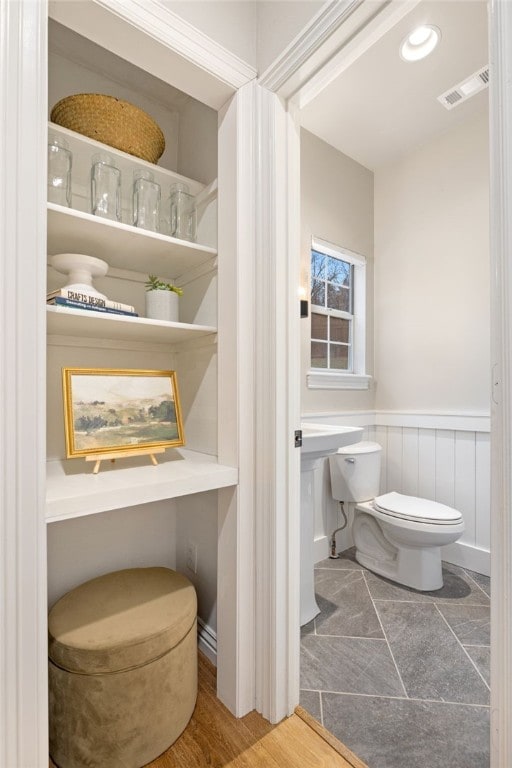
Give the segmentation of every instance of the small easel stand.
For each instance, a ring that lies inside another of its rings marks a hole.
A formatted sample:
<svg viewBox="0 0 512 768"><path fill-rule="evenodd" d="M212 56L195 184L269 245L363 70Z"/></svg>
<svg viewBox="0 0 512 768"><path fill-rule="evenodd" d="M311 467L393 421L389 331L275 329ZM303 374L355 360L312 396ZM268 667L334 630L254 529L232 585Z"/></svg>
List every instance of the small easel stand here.
<svg viewBox="0 0 512 768"><path fill-rule="evenodd" d="M90 454L85 457L86 462L95 461L95 465L93 469L93 474L97 474L99 471L101 462L105 460L110 460L113 464L116 459L138 456L149 456L153 465L157 466L158 462L154 454L160 454L165 452L165 448L163 447L151 448L136 448L124 451L122 453L116 452L96 454Z"/></svg>

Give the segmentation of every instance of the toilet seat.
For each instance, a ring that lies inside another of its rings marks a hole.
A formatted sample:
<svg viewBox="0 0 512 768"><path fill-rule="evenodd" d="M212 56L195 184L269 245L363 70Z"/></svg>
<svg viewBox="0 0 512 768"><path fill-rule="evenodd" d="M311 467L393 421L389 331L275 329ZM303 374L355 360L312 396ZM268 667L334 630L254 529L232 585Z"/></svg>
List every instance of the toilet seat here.
<svg viewBox="0 0 512 768"><path fill-rule="evenodd" d="M443 504L422 498L404 495L396 492L392 492L376 497L373 501L373 505L376 510L388 516L418 523L425 523L433 525L452 525L462 521L462 517L459 511Z"/></svg>

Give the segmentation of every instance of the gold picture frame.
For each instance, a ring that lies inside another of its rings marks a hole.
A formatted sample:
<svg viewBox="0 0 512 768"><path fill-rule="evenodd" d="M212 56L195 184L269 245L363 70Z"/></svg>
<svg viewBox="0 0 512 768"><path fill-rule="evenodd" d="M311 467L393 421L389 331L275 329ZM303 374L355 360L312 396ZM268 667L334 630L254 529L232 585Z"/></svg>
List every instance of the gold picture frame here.
<svg viewBox="0 0 512 768"><path fill-rule="evenodd" d="M176 372L168 370L113 369L105 368L72 368L64 367L62 373L66 450L67 458L108 455L134 455L138 452L145 453L160 452L169 447L178 447L185 444Z"/></svg>

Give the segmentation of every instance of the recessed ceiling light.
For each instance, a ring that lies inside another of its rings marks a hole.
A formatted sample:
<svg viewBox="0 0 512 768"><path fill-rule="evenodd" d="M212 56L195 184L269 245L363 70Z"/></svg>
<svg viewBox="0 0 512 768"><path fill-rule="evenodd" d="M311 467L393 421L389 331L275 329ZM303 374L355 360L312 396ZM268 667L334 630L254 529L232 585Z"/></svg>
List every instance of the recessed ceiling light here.
<svg viewBox="0 0 512 768"><path fill-rule="evenodd" d="M403 60L408 61L417 61L422 59L429 55L436 47L441 37L440 29L432 25L422 25L413 30L402 42L400 46L400 55Z"/></svg>

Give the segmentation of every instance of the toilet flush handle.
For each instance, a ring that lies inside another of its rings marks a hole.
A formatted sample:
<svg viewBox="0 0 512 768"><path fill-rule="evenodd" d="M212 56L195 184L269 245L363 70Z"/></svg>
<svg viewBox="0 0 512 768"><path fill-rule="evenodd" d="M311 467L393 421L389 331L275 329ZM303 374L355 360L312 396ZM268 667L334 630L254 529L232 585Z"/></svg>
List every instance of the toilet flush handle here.
<svg viewBox="0 0 512 768"><path fill-rule="evenodd" d="M352 464L356 463L355 462L355 458L351 457L346 457L345 460L345 462Z"/></svg>

